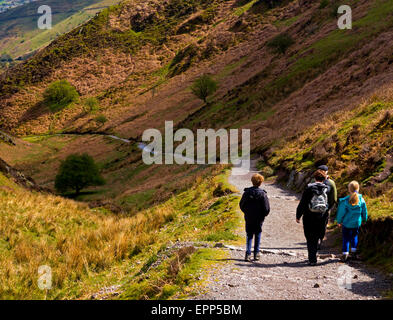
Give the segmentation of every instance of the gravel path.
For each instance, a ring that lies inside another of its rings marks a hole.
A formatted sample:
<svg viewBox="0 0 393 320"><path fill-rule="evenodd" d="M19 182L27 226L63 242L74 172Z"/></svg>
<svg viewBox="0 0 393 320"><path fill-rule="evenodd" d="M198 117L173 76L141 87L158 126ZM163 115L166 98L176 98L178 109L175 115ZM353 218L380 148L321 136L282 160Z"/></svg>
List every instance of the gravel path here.
<svg viewBox="0 0 393 320"><path fill-rule="evenodd" d="M305 299L380 299L383 291L389 289L391 281L376 271L366 270L361 262L353 261L346 264L340 262L337 249L327 247L320 253L317 267L310 267L307 263L307 252L302 225L295 222L295 214L299 196L270 183L265 183L262 187L267 191L271 206L271 214L266 218L263 228L261 247L262 252L260 262L244 262L245 247L226 246L230 253L230 257L225 264L219 264L209 272L207 286L196 299L234 299L238 300L249 299L253 300L286 299L294 300ZM231 175L229 181L241 191L250 184L251 171L244 175ZM245 237L245 233L243 229L238 232Z"/></svg>

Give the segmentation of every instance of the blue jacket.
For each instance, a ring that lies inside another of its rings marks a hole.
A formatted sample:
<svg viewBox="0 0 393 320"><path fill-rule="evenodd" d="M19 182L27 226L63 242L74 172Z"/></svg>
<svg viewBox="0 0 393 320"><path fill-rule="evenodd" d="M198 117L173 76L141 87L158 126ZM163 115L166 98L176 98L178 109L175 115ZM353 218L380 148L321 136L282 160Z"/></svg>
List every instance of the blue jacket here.
<svg viewBox="0 0 393 320"><path fill-rule="evenodd" d="M362 221L367 221L368 215L366 203L361 194L358 194L359 198L359 203L353 207L349 202L350 196L345 197L339 199L339 203L337 211L337 216L336 220L338 224L342 224L345 228L360 228Z"/></svg>

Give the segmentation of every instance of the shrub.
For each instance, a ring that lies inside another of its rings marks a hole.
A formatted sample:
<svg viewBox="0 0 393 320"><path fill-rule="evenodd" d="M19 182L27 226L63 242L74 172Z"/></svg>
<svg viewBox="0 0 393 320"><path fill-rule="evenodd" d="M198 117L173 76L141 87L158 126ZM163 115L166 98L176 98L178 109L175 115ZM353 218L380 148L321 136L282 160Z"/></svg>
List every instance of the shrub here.
<svg viewBox="0 0 393 320"><path fill-rule="evenodd" d="M74 86L71 85L68 81L64 80L60 80L52 83L48 86L44 93L44 102L49 108L52 112L56 112L63 109L73 102L78 100L79 95Z"/></svg>
<svg viewBox="0 0 393 320"><path fill-rule="evenodd" d="M285 33L284 33L275 37L269 41L267 42L267 46L271 48L277 52L278 53L284 54L289 47L294 43L294 41L291 36Z"/></svg>
<svg viewBox="0 0 393 320"><path fill-rule="evenodd" d="M86 112L91 113L93 113L99 110L99 103L97 99L98 98L93 97L89 97L91 98L87 98L84 102L84 104Z"/></svg>
<svg viewBox="0 0 393 320"><path fill-rule="evenodd" d="M203 76L194 81L193 85L192 85L191 89L194 95L201 99L206 103L207 101L207 97L212 94L217 90L217 82L208 75L203 75Z"/></svg>
<svg viewBox="0 0 393 320"><path fill-rule="evenodd" d="M68 156L65 161L62 162L55 180L55 187L59 192L63 193L70 189L75 190L77 196L81 190L89 186L103 185L105 181L100 174L97 166L92 157L85 153L81 155L79 154L73 154Z"/></svg>
<svg viewBox="0 0 393 320"><path fill-rule="evenodd" d="M266 166L261 170L261 174L265 177L270 177L274 175L274 171L270 166Z"/></svg>
<svg viewBox="0 0 393 320"><path fill-rule="evenodd" d="M96 117L95 120L97 122L103 124L108 121L107 119L104 115L100 115Z"/></svg>

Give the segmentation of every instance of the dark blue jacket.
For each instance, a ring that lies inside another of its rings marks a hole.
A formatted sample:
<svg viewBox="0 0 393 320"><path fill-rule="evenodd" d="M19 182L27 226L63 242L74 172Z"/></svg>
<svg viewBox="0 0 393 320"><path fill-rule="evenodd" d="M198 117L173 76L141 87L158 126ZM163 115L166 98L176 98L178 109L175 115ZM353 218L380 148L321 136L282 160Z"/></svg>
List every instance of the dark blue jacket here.
<svg viewBox="0 0 393 320"><path fill-rule="evenodd" d="M258 233L262 231L262 225L265 218L270 212L270 207L269 202L266 191L257 187L252 187L248 188L245 188L243 195L240 202L240 208L244 214L246 225L246 233Z"/></svg>

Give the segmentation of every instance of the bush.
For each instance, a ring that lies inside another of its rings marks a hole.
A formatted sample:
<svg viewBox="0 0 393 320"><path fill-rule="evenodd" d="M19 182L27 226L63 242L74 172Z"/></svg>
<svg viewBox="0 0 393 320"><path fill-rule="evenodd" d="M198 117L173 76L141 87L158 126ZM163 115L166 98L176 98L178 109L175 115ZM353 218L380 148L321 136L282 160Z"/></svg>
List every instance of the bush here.
<svg viewBox="0 0 393 320"><path fill-rule="evenodd" d="M217 82L208 75L203 75L203 76L194 81L193 85L192 85L191 89L194 95L201 99L206 103L207 101L207 97L212 94L217 90Z"/></svg>
<svg viewBox="0 0 393 320"><path fill-rule="evenodd" d="M104 115L100 115L96 117L95 120L97 122L103 124L108 121L107 119Z"/></svg>
<svg viewBox="0 0 393 320"><path fill-rule="evenodd" d="M262 168L261 173L263 176L267 178L268 177L270 177L274 175L274 170L269 166L264 166L266 167Z"/></svg>
<svg viewBox="0 0 393 320"><path fill-rule="evenodd" d="M75 190L77 196L81 190L89 186L103 185L105 181L100 174L97 166L94 161L92 157L85 153L81 155L77 154L73 154L68 156L65 161L62 162L55 180L55 187L59 192L63 193L70 189Z"/></svg>
<svg viewBox="0 0 393 320"><path fill-rule="evenodd" d="M56 112L63 109L73 102L78 100L79 95L74 86L71 85L68 81L64 80L60 80L52 83L48 86L44 93L44 102L49 108L52 112Z"/></svg>
<svg viewBox="0 0 393 320"><path fill-rule="evenodd" d="M98 98L93 97L89 97L91 98L87 98L84 102L84 104L86 112L91 113L93 113L99 110L99 103L97 99Z"/></svg>
<svg viewBox="0 0 393 320"><path fill-rule="evenodd" d="M271 48L277 52L278 53L284 54L289 47L294 43L294 41L291 36L285 33L284 33L275 37L269 41L267 42L267 46Z"/></svg>

